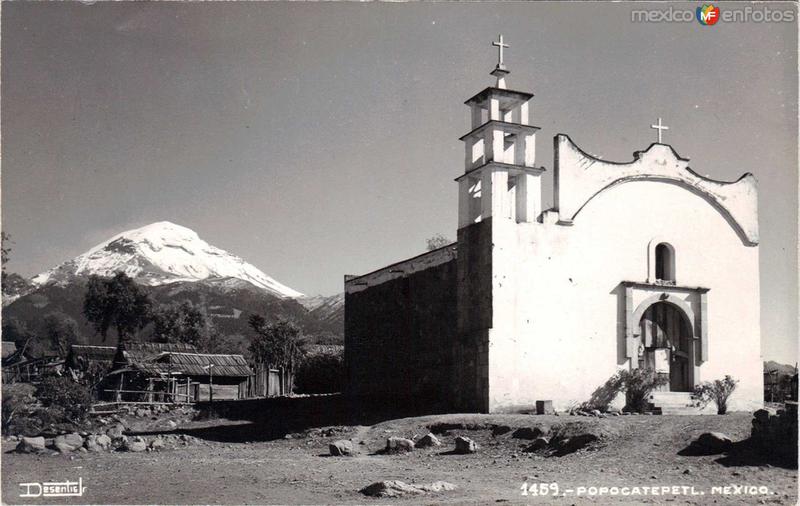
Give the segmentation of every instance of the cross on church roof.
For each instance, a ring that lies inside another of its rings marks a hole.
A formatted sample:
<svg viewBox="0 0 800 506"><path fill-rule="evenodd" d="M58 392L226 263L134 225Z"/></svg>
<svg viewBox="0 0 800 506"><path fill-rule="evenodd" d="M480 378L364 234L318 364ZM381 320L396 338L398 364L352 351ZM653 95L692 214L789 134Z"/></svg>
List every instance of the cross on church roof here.
<svg viewBox="0 0 800 506"><path fill-rule="evenodd" d="M651 129L656 129L658 133L658 143L661 144L662 142L662 132L663 130L667 130L670 128L667 126L662 125L662 119L660 116L658 119L658 123L655 125L651 125Z"/></svg>
<svg viewBox="0 0 800 506"><path fill-rule="evenodd" d="M495 42L494 40L492 43L493 46L498 47L498 61L497 68L504 68L503 49L511 47L509 45L504 43L502 34L499 35L499 40Z"/></svg>

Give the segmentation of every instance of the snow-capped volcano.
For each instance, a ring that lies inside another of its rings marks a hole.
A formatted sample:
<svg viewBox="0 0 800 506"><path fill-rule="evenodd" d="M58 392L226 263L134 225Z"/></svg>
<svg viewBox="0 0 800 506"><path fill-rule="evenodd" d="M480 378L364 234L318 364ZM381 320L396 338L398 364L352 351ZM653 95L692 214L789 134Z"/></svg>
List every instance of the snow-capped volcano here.
<svg viewBox="0 0 800 506"><path fill-rule="evenodd" d="M121 233L92 248L85 253L50 270L36 276L31 280L35 285L64 284L78 277L87 277L91 275L112 276L121 270L140 283L153 286L177 282L233 279L245 281L274 295L284 298L298 298L303 294L281 284L241 258L208 244L190 229L164 221Z"/></svg>

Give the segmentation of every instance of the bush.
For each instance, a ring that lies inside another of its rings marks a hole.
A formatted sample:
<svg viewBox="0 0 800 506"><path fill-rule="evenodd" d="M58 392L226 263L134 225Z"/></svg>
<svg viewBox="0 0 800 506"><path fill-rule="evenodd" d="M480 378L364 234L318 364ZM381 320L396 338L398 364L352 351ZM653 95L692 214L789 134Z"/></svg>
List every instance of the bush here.
<svg viewBox="0 0 800 506"><path fill-rule="evenodd" d="M61 419L78 425L85 419L92 402L92 397L88 388L66 377L56 376L46 376L39 384L36 391L36 396L44 408L49 411L53 418L57 420Z"/></svg>
<svg viewBox="0 0 800 506"><path fill-rule="evenodd" d="M727 403L728 399L735 389L738 382L738 380L733 379L730 375L726 375L724 379L711 382L704 382L696 386L694 390L694 396L698 399L703 407L713 400L717 407L717 413L722 415L727 413Z"/></svg>
<svg viewBox="0 0 800 506"><path fill-rule="evenodd" d="M594 391L590 400L581 404L578 409L585 410L597 409L601 411L606 411L609 405L620 392L626 392L626 404L625 408L627 411L644 412L647 407L649 397L652 392L656 388L669 382L667 377L657 374L654 370L647 368L638 368L630 371L624 370L618 372L609 378L606 383Z"/></svg>
<svg viewBox="0 0 800 506"><path fill-rule="evenodd" d="M295 392L304 394L341 392L343 387L344 379L344 362L341 354L323 354L308 357L303 361L295 374Z"/></svg>
<svg viewBox="0 0 800 506"><path fill-rule="evenodd" d="M618 373L621 384L621 390L626 392L626 410L642 413L647 407L649 395L658 387L667 384L669 380L668 376L660 375L650 368L639 368L629 371L621 371Z"/></svg>
<svg viewBox="0 0 800 506"><path fill-rule="evenodd" d="M26 417L33 411L36 401L33 395L35 390L32 385L24 383L15 383L2 386L2 433L6 435L10 434L13 426L20 420Z"/></svg>

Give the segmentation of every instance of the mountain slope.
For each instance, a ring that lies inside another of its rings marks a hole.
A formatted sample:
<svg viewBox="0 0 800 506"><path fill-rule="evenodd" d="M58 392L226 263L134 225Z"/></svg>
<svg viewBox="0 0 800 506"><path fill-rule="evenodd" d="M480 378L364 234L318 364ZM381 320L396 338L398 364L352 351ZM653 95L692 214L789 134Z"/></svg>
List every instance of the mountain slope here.
<svg viewBox="0 0 800 506"><path fill-rule="evenodd" d="M232 279L244 281L280 298L296 298L304 295L278 282L242 259L207 243L192 230L169 222L163 221L121 233L96 246L79 256L33 278L32 283L39 287L52 284L65 285L94 274L102 276L111 276L120 271L124 272L138 283L150 286L157 286L178 282L191 282L221 279Z"/></svg>

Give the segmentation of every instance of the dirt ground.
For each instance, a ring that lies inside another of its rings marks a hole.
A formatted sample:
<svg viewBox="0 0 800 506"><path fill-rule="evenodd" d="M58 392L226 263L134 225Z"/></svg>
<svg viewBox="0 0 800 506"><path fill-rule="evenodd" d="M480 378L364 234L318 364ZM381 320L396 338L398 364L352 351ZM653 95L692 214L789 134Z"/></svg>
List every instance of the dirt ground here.
<svg viewBox="0 0 800 506"><path fill-rule="evenodd" d="M797 500L797 470L764 463L763 459L735 453L698 456L677 455L699 434L710 431L725 432L734 442L748 438L752 414L735 413L724 416L623 416L604 419L568 416L494 415L440 415L392 420L369 426L343 426L308 431L270 440L259 437L264 428L253 422L219 420L185 423L174 431L198 438L187 445L148 453L86 453L33 455L10 453L16 443L2 443L2 499L4 504L240 504L423 503L478 504L499 503L522 504L663 504L795 504ZM552 427L567 424L603 435L600 445L558 458L521 452L530 441L514 437L514 429L524 427ZM441 479L456 485L457 490L404 498L373 499L359 494L361 488L379 480L397 480L424 485ZM439 436L444 446L400 455L379 454L388 436L421 437L436 423L456 426ZM86 489L83 497L20 499L20 482L74 481L80 477ZM588 496L590 487L636 487L641 494L646 488L682 486L678 495ZM328 443L351 438L361 453L355 457L329 457ZM477 440L481 450L471 455L450 454L458 434ZM524 482L534 491L543 483L550 494L558 486L558 495L522 495ZM767 494L750 495L735 486L767 487ZM731 487L717 491L711 487Z"/></svg>

